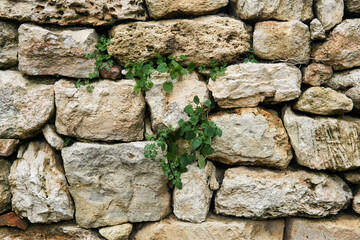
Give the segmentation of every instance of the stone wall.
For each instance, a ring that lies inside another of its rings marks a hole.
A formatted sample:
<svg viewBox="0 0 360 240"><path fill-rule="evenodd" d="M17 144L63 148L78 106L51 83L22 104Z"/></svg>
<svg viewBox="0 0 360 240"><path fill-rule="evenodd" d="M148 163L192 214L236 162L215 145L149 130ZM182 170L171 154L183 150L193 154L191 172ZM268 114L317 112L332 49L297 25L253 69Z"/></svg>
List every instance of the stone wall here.
<svg viewBox="0 0 360 240"><path fill-rule="evenodd" d="M360 2L356 0L148 0L24 1L0 0L0 227L0 239L108 239L161 240L190 239L282 239L286 240L325 239L360 240L360 69ZM144 157L145 136L170 125L178 128L178 120L187 117L183 110L196 94L202 103L209 98L217 104L209 117L223 132L222 136L213 138L214 153L209 156L205 169L200 169L194 162L182 176L183 189L173 189L158 162ZM157 55L178 57L185 55L184 67L191 63L199 66L216 61L229 63L225 73L213 81L206 71L196 71L173 80L173 92L163 92L162 84L170 79L168 73L152 73L154 86L143 94L135 91L136 79L127 79L118 72L115 80L103 76L92 80L93 91L89 93L85 86L77 87L78 78L87 78L96 63L84 56L93 52L102 33L110 39L107 51L122 69L127 61L147 61Z"/></svg>

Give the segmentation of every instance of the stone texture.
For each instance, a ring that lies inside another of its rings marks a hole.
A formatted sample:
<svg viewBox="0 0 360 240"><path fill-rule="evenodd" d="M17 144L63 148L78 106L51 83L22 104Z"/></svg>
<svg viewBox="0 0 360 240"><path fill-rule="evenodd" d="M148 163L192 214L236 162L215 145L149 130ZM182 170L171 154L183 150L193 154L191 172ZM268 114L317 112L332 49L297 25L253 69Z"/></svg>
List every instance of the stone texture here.
<svg viewBox="0 0 360 240"><path fill-rule="evenodd" d="M293 66L282 63L276 64L244 63L245 64L232 65L228 67L223 76L219 76L215 81L209 81L208 87L212 93L215 100L221 108L250 107L254 107L263 102L266 103L278 103L295 99L299 97L301 93L300 84L301 86L301 74L300 70Z"/></svg>
<svg viewBox="0 0 360 240"><path fill-rule="evenodd" d="M22 139L30 137L37 133L41 128L50 118L54 112L54 86L32 82L23 77L20 72L7 70L8 71L0 71L0 138L18 138Z"/></svg>
<svg viewBox="0 0 360 240"><path fill-rule="evenodd" d="M349 240L360 239L360 229L359 227L360 221L359 217L347 214L325 219L314 219L294 218L290 218L286 220L286 231L284 239L291 240L302 240L306 239L327 240Z"/></svg>
<svg viewBox="0 0 360 240"><path fill-rule="evenodd" d="M56 27L47 28L38 26L37 25L25 23L19 27L19 70L29 75L58 75L76 78L88 78L90 73L94 71L95 59L86 59L84 56L93 52L98 41L98 35L94 29L84 28L73 28L67 29Z"/></svg>
<svg viewBox="0 0 360 240"><path fill-rule="evenodd" d="M28 226L28 222L20 218L13 212L9 212L9 213L4 214L0 216L0 226L4 226L15 227L25 230Z"/></svg>
<svg viewBox="0 0 360 240"><path fill-rule="evenodd" d="M155 239L168 240L172 240L215 239L226 239L246 240L250 239L255 240L283 240L284 220L282 219L263 221L257 221L221 216L213 214L210 214L205 222L198 224L180 221L178 220L172 215L170 217L159 222L146 224L132 236L131 240L151 240Z"/></svg>
<svg viewBox="0 0 360 240"><path fill-rule="evenodd" d="M71 240L105 240L97 232L96 230L89 230L78 227L76 224L69 222L62 222L64 223L46 225L42 224L31 224L27 230L25 231L19 229L9 228L4 227L0 228L0 239L9 240Z"/></svg>
<svg viewBox="0 0 360 240"><path fill-rule="evenodd" d="M353 209L356 213L360 214L360 191L358 190L353 199L352 205Z"/></svg>
<svg viewBox="0 0 360 240"><path fill-rule="evenodd" d="M215 211L217 214L232 215L239 217L258 218L271 218L291 216L324 217L330 215L334 215L349 205L352 195L350 188L338 177L334 175L333 176L318 172L309 172L301 170L295 171L290 170L278 171L259 168L237 167L226 170L224 179L222 185L215 198Z"/></svg>
<svg viewBox="0 0 360 240"><path fill-rule="evenodd" d="M56 132L55 127L54 125L46 124L42 130L42 132L46 140L49 144L51 146L57 150L61 150L62 149L64 145L64 141Z"/></svg>
<svg viewBox="0 0 360 240"><path fill-rule="evenodd" d="M311 40L322 40L326 39L325 30L321 22L316 18L310 22L310 36Z"/></svg>
<svg viewBox="0 0 360 240"><path fill-rule="evenodd" d="M2 69L12 67L17 65L18 57L17 59L18 45L18 26L14 23L4 21L0 21L0 69ZM1 11L0 9L0 13L1 15Z"/></svg>
<svg viewBox="0 0 360 240"><path fill-rule="evenodd" d="M222 130L223 134L221 137L215 137L212 142L212 146L215 151L209 158L222 163L232 165L258 165L279 168L286 168L293 157L288 137L280 118L275 113L258 108L241 108L234 110L234 113L226 113L222 112L209 117Z"/></svg>
<svg viewBox="0 0 360 240"><path fill-rule="evenodd" d="M347 182L348 182L352 184L360 184L360 171L358 170L349 170L351 171L344 172L342 175L343 179Z"/></svg>
<svg viewBox="0 0 360 240"><path fill-rule="evenodd" d="M74 211L73 203L70 195L68 189L67 181L64 175L60 157L54 151L45 141L35 141L21 146L18 152L18 159L12 164L10 172L9 181L11 187L12 199L12 207L14 212L21 217L27 217L31 223L49 223L73 219Z"/></svg>
<svg viewBox="0 0 360 240"><path fill-rule="evenodd" d="M303 75L303 83L310 86L318 86L326 84L333 74L332 68L323 64L317 63L313 63L302 69Z"/></svg>
<svg viewBox="0 0 360 240"><path fill-rule="evenodd" d="M16 139L0 139L0 156L10 156L15 151L17 146L20 141Z"/></svg>
<svg viewBox="0 0 360 240"><path fill-rule="evenodd" d="M8 177L10 173L10 171L11 163L8 161L2 158L0 158L0 214L10 209L11 209L11 195L9 182Z"/></svg>
<svg viewBox="0 0 360 240"><path fill-rule="evenodd" d="M211 16L206 16L193 19L184 19L157 21L141 22L135 22L116 26L111 29L110 34L111 42L108 47L108 53L116 58L120 65L124 65L128 60L135 62L142 60L147 60L155 57L156 53L163 55L167 55L171 54L178 59L180 55L184 55L188 58L182 63L186 65L194 61L197 65L210 64L211 60L224 61L228 63L234 62L242 54L248 52L250 47L249 43L251 27L247 25L242 21L227 17Z"/></svg>
<svg viewBox="0 0 360 240"><path fill-rule="evenodd" d="M208 160L205 169L199 169L197 163L193 163L187 167L187 172L181 174L181 179L183 186L181 190L176 188L174 189L173 196L173 212L177 218L183 220L198 223L205 221L209 211L210 205L211 200L213 195L213 191L219 189L219 185L216 179L216 169L214 165Z"/></svg>
<svg viewBox="0 0 360 240"><path fill-rule="evenodd" d="M330 30L332 28L341 22L344 14L344 1L342 0L316 0L315 3L315 12L318 19L319 19L323 26L326 31Z"/></svg>
<svg viewBox="0 0 360 240"><path fill-rule="evenodd" d="M341 70L355 67L360 65L360 50L359 46L360 36L360 18L355 19L349 19L345 20L335 27L331 33L327 41L315 47L312 51L312 56L316 62L320 62L332 66L334 70Z"/></svg>
<svg viewBox="0 0 360 240"><path fill-rule="evenodd" d="M358 0L344 0L344 3L345 1L347 11L354 13L360 13L360 1Z"/></svg>
<svg viewBox="0 0 360 240"><path fill-rule="evenodd" d="M122 141L134 141L143 139L144 129L144 120L145 102L141 93L136 93L133 89L136 84L134 80L111 81L107 79L90 84L95 87L92 93L88 93L85 87L78 89L73 82L61 80L55 83L55 100L57 109L56 114L56 121L55 123L57 132L61 134L79 138L92 140L111 141L115 140Z"/></svg>
<svg viewBox="0 0 360 240"><path fill-rule="evenodd" d="M281 60L294 63L306 63L310 57L310 34L308 26L299 21L279 22L275 21L256 22L253 38L253 46L255 55L260 58L268 60Z"/></svg>
<svg viewBox="0 0 360 240"><path fill-rule="evenodd" d="M99 232L102 236L108 240L128 240L130 235L133 228L132 224L126 223L127 224L122 224L120 225L102 228L99 231Z"/></svg>
<svg viewBox="0 0 360 240"><path fill-rule="evenodd" d="M150 142L134 142L130 143L115 144L111 145L84 143L76 143L71 146L62 150L65 172L70 185L70 191L75 202L76 210L76 221L81 227L92 228L115 225L128 222L158 221L167 215L171 212L170 201L171 197L167 185L167 178L165 177L158 161L153 161L144 157L144 147ZM160 152L158 157L163 157Z"/></svg>
<svg viewBox="0 0 360 240"><path fill-rule="evenodd" d="M283 109L284 114L283 118L284 124L291 141L291 144L294 150L298 164L314 169L321 170L325 169L337 171L342 171L356 168L360 166L360 144L359 140L360 130L360 119L349 117L340 117L336 118L326 117L310 117L292 112L290 106Z"/></svg>
<svg viewBox="0 0 360 240"><path fill-rule="evenodd" d="M96 26L101 25L110 25L115 23L116 21L129 19L144 20L146 19L146 12L144 8L142 0L120 0L116 1L108 0L99 0L93 1L73 0L69 1L61 0L55 1L49 0L39 1L33 0L23 1L1 0L0 9L0 18L13 19L24 22L27 21L43 23L50 23L62 25L75 25L79 24L84 25L92 25Z"/></svg>
<svg viewBox="0 0 360 240"><path fill-rule="evenodd" d="M182 17L188 15L202 15L214 12L219 9L226 6L230 0L169 0L145 0L150 17L155 18L153 19L165 18Z"/></svg>
<svg viewBox="0 0 360 240"><path fill-rule="evenodd" d="M235 15L241 19L252 20L267 20L271 19L282 20L292 20L309 21L313 18L312 5L312 0L299 0L297 1L285 0L230 0Z"/></svg>
<svg viewBox="0 0 360 240"><path fill-rule="evenodd" d="M297 101L294 106L294 109L305 112L322 115L338 115L346 113L351 111L353 107L353 103L351 99L349 99L346 95L333 90L331 88L315 87L311 87L304 92Z"/></svg>
<svg viewBox="0 0 360 240"><path fill-rule="evenodd" d="M188 120L188 116L184 111L185 106L189 104L193 104L193 100L194 96L198 96L201 103L209 99L209 92L204 81L202 81L199 75L194 72L188 75L184 75L173 80L171 80L170 75L166 73L160 73L154 72L151 77L154 85L151 89L147 91L145 99L149 107L151 117L152 129L156 130L167 127L171 125L176 129L179 127L177 122L181 119ZM163 83L169 81L173 83L173 91L170 93L166 93L163 89Z"/></svg>

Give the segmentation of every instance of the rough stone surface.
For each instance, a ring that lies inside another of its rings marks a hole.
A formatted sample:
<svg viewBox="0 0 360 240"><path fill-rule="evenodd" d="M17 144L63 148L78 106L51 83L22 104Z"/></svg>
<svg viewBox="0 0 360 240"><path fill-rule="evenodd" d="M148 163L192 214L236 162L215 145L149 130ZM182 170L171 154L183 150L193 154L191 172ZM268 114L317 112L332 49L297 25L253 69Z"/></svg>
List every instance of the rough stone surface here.
<svg viewBox="0 0 360 240"><path fill-rule="evenodd" d="M344 0L345 4L346 4L346 8L349 12L356 13L360 13L360 1L358 0Z"/></svg>
<svg viewBox="0 0 360 240"><path fill-rule="evenodd" d="M313 18L312 5L312 0L297 0L299 1L284 0L231 0L231 4L236 16L241 19L252 20L267 20L271 19L282 20L293 20L308 21Z"/></svg>
<svg viewBox="0 0 360 240"><path fill-rule="evenodd" d="M41 128L54 113L54 86L32 82L23 77L20 72L7 70L8 71L0 71L0 138L18 138L22 139L30 137L41 129Z"/></svg>
<svg viewBox="0 0 360 240"><path fill-rule="evenodd" d="M211 60L224 61L228 63L234 62L242 54L248 52L250 47L249 43L251 27L247 25L242 21L227 17L211 16L206 16L193 19L168 20L160 21L138 22L123 24L113 27L110 33L111 42L108 47L109 54L115 57L122 66L129 60L135 62L142 60L147 60L155 57L156 53L163 55L167 55L171 54L178 59L180 55L184 55L188 58L183 62L185 65L193 62L198 65L209 64Z"/></svg>
<svg viewBox="0 0 360 240"><path fill-rule="evenodd" d="M253 38L253 46L255 55L262 59L271 60L282 60L294 63L306 63L310 57L310 34L308 26L299 21L279 22L275 21L256 22Z"/></svg>
<svg viewBox="0 0 360 240"><path fill-rule="evenodd" d="M221 129L223 133L221 137L215 137L212 142L212 146L215 151L209 158L225 164L234 165L259 165L280 168L286 168L292 158L292 152L288 137L280 118L274 113L258 108L242 108L234 110L234 113L221 113L211 116L210 119Z"/></svg>
<svg viewBox="0 0 360 240"><path fill-rule="evenodd" d="M64 144L64 140L56 133L55 126L53 125L48 124L43 127L42 132L46 140L50 145L51 146L57 150L61 150L63 148Z"/></svg>
<svg viewBox="0 0 360 240"><path fill-rule="evenodd" d="M332 68L323 64L317 63L313 63L302 69L303 75L303 83L304 83L310 86L318 86L326 84L333 74Z"/></svg>
<svg viewBox="0 0 360 240"><path fill-rule="evenodd" d="M15 151L17 146L18 146L19 140L15 139L0 139L0 156L10 156Z"/></svg>
<svg viewBox="0 0 360 240"><path fill-rule="evenodd" d="M0 214L10 209L11 209L11 195L9 181L8 179L10 172L11 163L8 161L4 159L0 158Z"/></svg>
<svg viewBox="0 0 360 240"><path fill-rule="evenodd" d="M330 30L332 28L341 22L344 14L344 1L342 0L316 0L315 3L315 12L318 19L319 19L323 26L326 31Z"/></svg>
<svg viewBox="0 0 360 240"><path fill-rule="evenodd" d="M356 195L355 195L353 199L352 206L355 212L359 214L360 214L360 191L358 190Z"/></svg>
<svg viewBox="0 0 360 240"><path fill-rule="evenodd" d="M115 225L128 222L158 221L167 215L171 212L170 201L171 197L167 185L167 179L157 161L153 161L144 157L144 146L150 142L134 142L110 145L85 143L76 143L71 146L62 150L62 153L66 175L70 185L70 191L75 202L76 210L76 221L81 227L92 228Z"/></svg>
<svg viewBox="0 0 360 240"><path fill-rule="evenodd" d="M351 111L353 107L353 103L351 99L345 96L346 95L333 90L331 88L315 87L311 87L304 92L297 101L294 106L294 109L305 112L322 115L334 115L343 114Z"/></svg>
<svg viewBox="0 0 360 240"><path fill-rule="evenodd" d="M222 185L215 198L215 212L219 214L232 215L239 217L260 218L271 218L289 216L323 217L336 214L341 210L349 205L352 195L350 188L338 177L334 175L333 176L318 172L309 172L301 170L295 171L288 170L280 171L270 170L259 168L239 167L226 170L224 179Z"/></svg>
<svg viewBox="0 0 360 240"><path fill-rule="evenodd" d="M145 0L150 17L155 19L164 18L182 17L185 15L203 15L209 13L214 12L219 9L226 6L230 0L169 0Z"/></svg>
<svg viewBox="0 0 360 240"><path fill-rule="evenodd" d="M175 129L179 128L178 123L179 119L189 120L188 116L184 111L185 106L189 104L193 104L193 100L194 96L198 96L201 103L209 99L209 92L204 81L201 81L201 79L197 73L193 72L192 74L187 75L171 80L170 75L166 73L153 73L151 77L154 85L151 89L147 91L145 99L149 107L151 117L152 129L156 130L167 127L171 124ZM166 93L163 89L163 83L169 81L173 83L173 91L170 93Z"/></svg>
<svg viewBox="0 0 360 240"><path fill-rule="evenodd" d="M69 222L62 222L64 223L46 225L42 224L31 224L27 230L25 231L19 229L9 228L4 227L0 228L0 239L7 240L69 240L105 240L97 232L96 230L89 230L78 227L76 224Z"/></svg>
<svg viewBox="0 0 360 240"><path fill-rule="evenodd" d="M28 226L28 222L20 218L13 212L10 212L0 216L0 226L4 226L15 227L25 230Z"/></svg>
<svg viewBox="0 0 360 240"><path fill-rule="evenodd" d="M349 170L351 171L344 172L342 175L342 176L346 182L348 182L352 184L360 184L360 171L358 170Z"/></svg>
<svg viewBox="0 0 360 240"><path fill-rule="evenodd" d="M294 218L290 218L286 220L286 231L284 239L293 240L315 239L318 240L349 240L360 239L360 227L359 229L360 220L358 216L348 215L347 214L325 219L316 219Z"/></svg>
<svg viewBox="0 0 360 240"><path fill-rule="evenodd" d="M120 225L102 228L99 231L100 234L108 240L128 240L130 235L133 228L132 224L126 223L127 224L122 224Z"/></svg>
<svg viewBox="0 0 360 240"><path fill-rule="evenodd" d="M321 22L316 18L310 22L310 34L311 40L322 40L326 39L325 30Z"/></svg>
<svg viewBox="0 0 360 240"><path fill-rule="evenodd" d="M342 171L356 168L360 166L360 144L359 140L360 130L360 119L349 117L340 117L336 118L326 117L310 117L303 115L299 115L292 112L290 106L283 109L284 114L283 118L284 124L291 141L291 144L294 150L298 164L314 169L321 170L325 169L337 171Z"/></svg>
<svg viewBox="0 0 360 240"><path fill-rule="evenodd" d="M145 20L146 14L142 0L120 0L116 1L108 0L99 0L93 1L73 0L69 1L61 0L56 1L48 0L41 1L31 0L23 1L1 0L0 9L0 18L13 19L24 22L29 21L43 23L52 23L62 25L75 25L79 24L86 25L110 25L119 20L132 19L141 20Z"/></svg>
<svg viewBox="0 0 360 240"><path fill-rule="evenodd" d="M17 32L18 26L14 23L12 23L4 21L0 21L0 69L2 69L12 67L17 65L18 57L17 59L18 45L18 30Z"/></svg>
<svg viewBox="0 0 360 240"><path fill-rule="evenodd" d="M221 108L250 107L254 107L263 102L266 103L278 103L295 99L299 97L301 93L300 84L301 86L301 74L300 70L293 66L282 63L277 64L245 63L244 64L232 65L228 67L223 76L219 76L215 81L209 81L208 87L212 93L215 100Z"/></svg>
<svg viewBox="0 0 360 240"><path fill-rule="evenodd" d="M332 66L334 70L341 70L355 67L360 65L360 50L359 46L360 38L360 18L355 19L349 19L345 20L334 28L329 37L328 40L314 48L312 52L312 56L316 62L320 62Z"/></svg>
<svg viewBox="0 0 360 240"><path fill-rule="evenodd" d="M134 80L128 80L116 81L104 80L90 84L94 86L93 92L89 94L84 86L78 90L73 82L62 80L55 83L55 100L57 109L56 114L56 129L58 133L79 138L93 140L110 141L114 140L127 141L143 140L144 128L144 120L145 102L141 93L135 93L133 89L136 84Z"/></svg>
<svg viewBox="0 0 360 240"><path fill-rule="evenodd" d="M58 75L76 78L88 78L90 73L94 71L95 59L86 59L84 56L93 52L98 41L98 35L94 29L82 28L65 29L57 27L46 28L32 24L24 23L19 28L19 70L29 75Z"/></svg>
<svg viewBox="0 0 360 240"><path fill-rule="evenodd" d="M205 222L196 224L178 220L172 215L168 218L156 223L149 223L145 225L138 231L132 235L132 240L151 240L156 239L171 240L215 239L226 239L246 240L250 239L255 240L283 240L284 220L282 219L263 221L257 221L221 216L213 214L210 214Z"/></svg>
<svg viewBox="0 0 360 240"><path fill-rule="evenodd" d="M188 171L182 174L181 177L182 184L183 186L181 190L176 188L174 189L173 196L173 212L177 218L183 220L198 223L205 221L209 211L211 199L212 199L213 191L219 189L219 185L215 177L216 173L216 169L214 165L208 160L205 169L199 169L196 162L192 164L187 167Z"/></svg>
<svg viewBox="0 0 360 240"><path fill-rule="evenodd" d="M12 164L9 178L9 182L11 187L12 199L12 207L14 212L21 217L27 217L31 223L49 223L73 219L74 211L73 203L70 195L68 189L67 181L64 175L60 157L54 151L45 141L36 141L20 147L18 154L18 159Z"/></svg>

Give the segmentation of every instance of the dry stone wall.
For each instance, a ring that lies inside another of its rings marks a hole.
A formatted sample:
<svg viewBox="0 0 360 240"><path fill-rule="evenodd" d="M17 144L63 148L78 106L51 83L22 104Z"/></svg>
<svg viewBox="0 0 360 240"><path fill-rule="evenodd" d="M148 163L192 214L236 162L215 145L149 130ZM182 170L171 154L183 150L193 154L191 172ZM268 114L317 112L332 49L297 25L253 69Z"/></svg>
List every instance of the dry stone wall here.
<svg viewBox="0 0 360 240"><path fill-rule="evenodd" d="M360 239L360 1L356 0L126 0L73 0L69 1L35 0L24 1L0 0L0 239L12 240L57 239L102 240L193 240L274 239L278 240L329 239L349 240ZM206 166L201 170L201 155L194 154L181 176L182 188L176 188L172 183L172 175L165 176L167 164L184 164L181 159L169 154L174 146L196 148L180 141L157 149L158 155L152 160L147 157L147 145L156 143L148 139L153 133L163 136L163 130L171 127L180 134L183 129L181 120L193 122L209 120L223 131L207 143L212 145L213 151L208 150ZM196 108L195 95L201 106L213 101L213 109L202 119L191 118L183 109L189 104ZM164 66L162 56L173 65ZM174 161L158 163L165 157ZM142 78L149 82L142 86ZM148 67L147 74L140 71Z"/></svg>

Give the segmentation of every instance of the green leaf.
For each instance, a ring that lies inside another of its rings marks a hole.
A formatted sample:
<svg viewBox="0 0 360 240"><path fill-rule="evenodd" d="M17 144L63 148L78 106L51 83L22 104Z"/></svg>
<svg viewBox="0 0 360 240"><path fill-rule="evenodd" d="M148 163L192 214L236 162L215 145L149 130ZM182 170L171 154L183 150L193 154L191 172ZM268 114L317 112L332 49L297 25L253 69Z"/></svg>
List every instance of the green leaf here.
<svg viewBox="0 0 360 240"><path fill-rule="evenodd" d="M192 62L192 63L189 64L187 68L189 72L190 73L194 72L195 68L196 68L196 64Z"/></svg>
<svg viewBox="0 0 360 240"><path fill-rule="evenodd" d="M210 107L211 105L211 101L210 100L206 100L204 103L204 104L206 107Z"/></svg>
<svg viewBox="0 0 360 240"><path fill-rule="evenodd" d="M171 82L164 82L163 84L163 88L166 93L168 93L172 92L173 88L173 83Z"/></svg>
<svg viewBox="0 0 360 240"><path fill-rule="evenodd" d="M189 141L194 139L196 137L196 133L195 135L194 131L190 130L191 131L187 131L185 134L185 139Z"/></svg>
<svg viewBox="0 0 360 240"><path fill-rule="evenodd" d="M196 95L193 99L194 103L198 105L200 102L198 95L197 97Z"/></svg>
<svg viewBox="0 0 360 240"><path fill-rule="evenodd" d="M186 56L182 55L180 55L179 58L180 61L182 61L186 60Z"/></svg>
<svg viewBox="0 0 360 240"><path fill-rule="evenodd" d="M169 68L168 70L167 64L163 62L164 63L162 63L158 66L157 71L161 73L165 73L168 72Z"/></svg>
<svg viewBox="0 0 360 240"><path fill-rule="evenodd" d="M198 165L200 169L204 169L206 165L206 160L204 156L200 155L198 159Z"/></svg>
<svg viewBox="0 0 360 240"><path fill-rule="evenodd" d="M202 145L202 140L200 138L196 138L193 140L192 147L195 151L198 147L200 147L201 143Z"/></svg>
<svg viewBox="0 0 360 240"><path fill-rule="evenodd" d="M208 144L205 144L203 148L202 149L202 153L205 155L209 155L213 153L214 153L214 149Z"/></svg>
<svg viewBox="0 0 360 240"><path fill-rule="evenodd" d="M188 105L184 108L184 112L188 114L189 115L190 115L194 112L193 107L193 106L189 104L190 105Z"/></svg>
<svg viewBox="0 0 360 240"><path fill-rule="evenodd" d="M191 117L189 121L190 121L190 122L194 127L198 122L199 120L197 115L195 115Z"/></svg>
<svg viewBox="0 0 360 240"><path fill-rule="evenodd" d="M220 137L222 136L222 130L219 128L217 128L215 132L216 135Z"/></svg>
<svg viewBox="0 0 360 240"><path fill-rule="evenodd" d="M176 78L178 73L176 71L172 71L171 73L170 71L170 76L172 80Z"/></svg>
<svg viewBox="0 0 360 240"><path fill-rule="evenodd" d="M80 88L82 84L81 82L81 78L80 80L79 78L75 84L76 89L77 88Z"/></svg>
<svg viewBox="0 0 360 240"><path fill-rule="evenodd" d="M141 91L141 87L137 86L135 86L134 89L135 92L140 92Z"/></svg>
<svg viewBox="0 0 360 240"><path fill-rule="evenodd" d="M215 132L215 128L208 126L210 127L205 128L205 132L204 130L205 135L211 138L214 136Z"/></svg>

